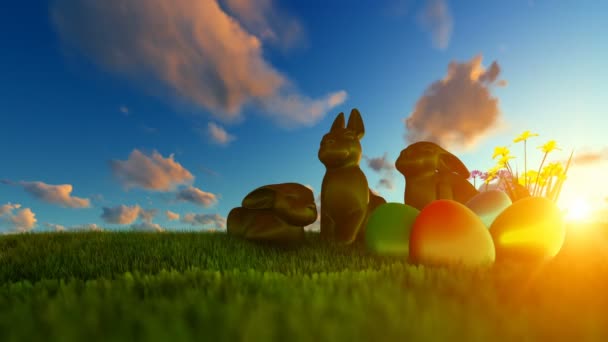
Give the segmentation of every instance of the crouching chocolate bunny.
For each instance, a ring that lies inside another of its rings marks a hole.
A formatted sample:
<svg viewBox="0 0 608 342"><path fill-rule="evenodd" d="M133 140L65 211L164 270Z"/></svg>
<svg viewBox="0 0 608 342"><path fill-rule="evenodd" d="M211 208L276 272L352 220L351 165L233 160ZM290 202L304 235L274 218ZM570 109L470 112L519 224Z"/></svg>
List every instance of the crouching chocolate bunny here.
<svg viewBox="0 0 608 342"><path fill-rule="evenodd" d="M404 175L406 183L404 198L404 203L420 210L432 201L439 199L451 199L464 204L479 192L468 180L470 173L464 164L454 155L432 142L421 141L412 144L402 151L395 163L396 169Z"/></svg>
<svg viewBox="0 0 608 342"><path fill-rule="evenodd" d="M360 140L364 135L364 125L358 109L352 109L346 127L344 113L340 113L334 121L329 132L323 136L318 154L319 159L327 168L322 182L321 195L321 213L320 232L322 238L333 239L345 243L351 243L359 237L362 237L369 214L377 206L386 202L383 198L372 193L368 186L367 178L358 165L362 155Z"/></svg>
<svg viewBox="0 0 608 342"><path fill-rule="evenodd" d="M295 242L304 240L304 226L311 224L317 219L317 211L312 190L298 183L281 183L262 186L249 193L242 201L242 207L233 208L227 218L227 230L228 234L256 241Z"/></svg>

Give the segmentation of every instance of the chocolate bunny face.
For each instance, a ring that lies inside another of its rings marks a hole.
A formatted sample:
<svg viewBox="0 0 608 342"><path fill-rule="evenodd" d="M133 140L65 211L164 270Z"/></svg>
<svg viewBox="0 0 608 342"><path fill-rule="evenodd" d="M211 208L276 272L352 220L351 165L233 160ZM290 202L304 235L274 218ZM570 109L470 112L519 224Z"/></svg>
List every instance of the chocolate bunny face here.
<svg viewBox="0 0 608 342"><path fill-rule="evenodd" d="M362 119L358 110L354 108L350 114L347 126L344 125L345 122L344 113L340 113L335 119L329 132L323 136L318 154L319 160L328 168L335 168L345 166L353 166L358 165L362 154L362 150L360 140L364 135L364 128Z"/></svg>
<svg viewBox="0 0 608 342"><path fill-rule="evenodd" d="M464 164L455 156L446 150L434 143L425 141L421 141L410 145L402 151L395 163L396 169L406 177L411 177L428 176L437 172L446 173L456 173L465 179L469 179L470 173Z"/></svg>

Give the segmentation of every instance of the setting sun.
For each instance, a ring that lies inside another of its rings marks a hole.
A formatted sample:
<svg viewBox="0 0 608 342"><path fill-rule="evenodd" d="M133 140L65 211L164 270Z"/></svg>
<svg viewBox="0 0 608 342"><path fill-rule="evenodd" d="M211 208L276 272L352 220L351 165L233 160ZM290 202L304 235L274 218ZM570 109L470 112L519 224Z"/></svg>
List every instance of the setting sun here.
<svg viewBox="0 0 608 342"><path fill-rule="evenodd" d="M584 221L590 218L592 211L591 205L588 201L583 198L578 197L572 200L565 209L566 214L564 218L568 221Z"/></svg>

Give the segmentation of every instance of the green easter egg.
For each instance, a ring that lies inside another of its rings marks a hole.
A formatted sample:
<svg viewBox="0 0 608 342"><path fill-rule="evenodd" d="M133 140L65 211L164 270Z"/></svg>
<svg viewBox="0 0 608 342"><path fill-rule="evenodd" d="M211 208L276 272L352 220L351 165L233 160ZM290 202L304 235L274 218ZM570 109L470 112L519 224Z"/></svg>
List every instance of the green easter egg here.
<svg viewBox="0 0 608 342"><path fill-rule="evenodd" d="M411 206L399 203L384 203L376 208L369 217L365 232L365 239L367 247L374 252L383 255L408 256L409 250L409 236L413 223L420 212L419 210Z"/></svg>

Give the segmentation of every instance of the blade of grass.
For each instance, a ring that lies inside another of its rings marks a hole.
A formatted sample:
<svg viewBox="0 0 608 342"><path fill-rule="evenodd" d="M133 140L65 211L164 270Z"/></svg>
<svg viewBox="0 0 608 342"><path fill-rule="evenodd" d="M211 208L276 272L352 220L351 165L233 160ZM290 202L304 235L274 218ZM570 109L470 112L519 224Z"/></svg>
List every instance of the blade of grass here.
<svg viewBox="0 0 608 342"><path fill-rule="evenodd" d="M555 203L559 197L559 195L561 191L562 186L568 171L572 158L573 157L574 149L573 149L566 165L564 172L564 178L559 180L558 181L557 187L557 191L555 195L555 198L552 198L552 199Z"/></svg>

